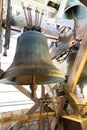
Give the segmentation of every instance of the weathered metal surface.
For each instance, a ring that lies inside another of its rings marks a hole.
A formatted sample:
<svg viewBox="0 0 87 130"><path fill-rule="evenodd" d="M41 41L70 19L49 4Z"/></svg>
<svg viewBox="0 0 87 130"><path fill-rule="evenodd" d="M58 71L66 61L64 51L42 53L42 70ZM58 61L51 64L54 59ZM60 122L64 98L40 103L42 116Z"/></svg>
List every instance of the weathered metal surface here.
<svg viewBox="0 0 87 130"><path fill-rule="evenodd" d="M6 72L5 72L1 78L2 79L4 84L5 83L4 79L8 80L7 84L11 84L26 85L34 83L32 82L39 84L46 84L58 82L58 81L61 82L65 80L64 75L54 66L51 58L49 52L47 42L47 40L44 35L36 31L27 31L19 36L17 44L16 53L13 62ZM12 82L9 82L10 81Z"/></svg>

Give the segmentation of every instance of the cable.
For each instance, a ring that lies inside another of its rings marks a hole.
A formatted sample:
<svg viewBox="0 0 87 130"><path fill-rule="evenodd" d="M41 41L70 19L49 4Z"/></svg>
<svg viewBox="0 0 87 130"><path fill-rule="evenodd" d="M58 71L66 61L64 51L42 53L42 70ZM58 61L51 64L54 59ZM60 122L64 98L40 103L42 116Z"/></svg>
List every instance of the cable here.
<svg viewBox="0 0 87 130"><path fill-rule="evenodd" d="M10 103L11 104L12 103L28 102L33 100L8 101L8 102L0 102L0 104L7 104L8 103L9 104ZM49 106L50 104L58 104L58 105L62 103L53 102L53 101L51 101L49 102ZM44 104L43 99L46 101L49 99L49 100L53 98L41 98L42 102ZM77 106L87 106L87 103L86 104L76 104ZM67 105L70 104L70 105L74 105L74 103L64 103L67 104ZM24 103L24 104L34 104L34 103ZM0 105L1 108L3 105L2 106ZM16 104L14 104L15 106ZM12 104L13 105L13 104ZM17 104L18 105L18 104ZM20 104L19 105L20 105ZM11 105L10 106L11 106Z"/></svg>
<svg viewBox="0 0 87 130"><path fill-rule="evenodd" d="M0 93L5 93L16 92L20 92L18 91L0 91Z"/></svg>
<svg viewBox="0 0 87 130"><path fill-rule="evenodd" d="M3 107L14 106L26 105L34 104L32 103L25 103L23 104L17 104L5 105L0 105L0 107Z"/></svg>
<svg viewBox="0 0 87 130"><path fill-rule="evenodd" d="M22 100L18 101L14 101L4 102L0 102L0 104L11 103L20 102L24 102L31 101L33 100Z"/></svg>

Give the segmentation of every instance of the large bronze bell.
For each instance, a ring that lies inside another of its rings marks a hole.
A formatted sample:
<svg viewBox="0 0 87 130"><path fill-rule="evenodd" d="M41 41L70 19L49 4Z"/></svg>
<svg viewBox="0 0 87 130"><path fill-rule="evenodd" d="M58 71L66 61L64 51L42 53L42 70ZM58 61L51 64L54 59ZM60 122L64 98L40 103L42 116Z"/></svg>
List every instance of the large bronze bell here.
<svg viewBox="0 0 87 130"><path fill-rule="evenodd" d="M68 2L67 2L65 10L63 16L64 19L87 19L87 8L78 0L68 0Z"/></svg>
<svg viewBox="0 0 87 130"><path fill-rule="evenodd" d="M49 84L53 83L60 82L64 81L65 78L63 74L53 65L52 60L49 53L47 42L47 40L45 36L39 32L35 31L29 31L25 32L19 36L17 42L17 46L15 56L12 64L11 65L7 70L2 76L1 78L1 82L7 84L20 85L24 85L41 84Z"/></svg>

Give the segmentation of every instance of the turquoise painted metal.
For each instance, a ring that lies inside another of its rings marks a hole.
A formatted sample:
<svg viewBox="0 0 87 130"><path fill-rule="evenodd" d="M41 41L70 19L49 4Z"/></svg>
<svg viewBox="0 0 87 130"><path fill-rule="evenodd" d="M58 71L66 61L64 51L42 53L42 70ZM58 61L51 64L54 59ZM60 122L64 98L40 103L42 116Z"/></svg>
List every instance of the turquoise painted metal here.
<svg viewBox="0 0 87 130"><path fill-rule="evenodd" d="M63 82L65 80L65 76L55 67L50 56L48 47L47 43L47 39L44 35L39 32L35 31L27 31L20 35L17 40L17 46L15 56L13 62L6 72L3 74L0 81L1 83L17 85L31 85L32 83L37 84L50 84L58 82Z"/></svg>
<svg viewBox="0 0 87 130"><path fill-rule="evenodd" d="M87 19L87 8L84 6L86 5L84 5L78 0L68 0L64 13L62 17L64 19Z"/></svg>

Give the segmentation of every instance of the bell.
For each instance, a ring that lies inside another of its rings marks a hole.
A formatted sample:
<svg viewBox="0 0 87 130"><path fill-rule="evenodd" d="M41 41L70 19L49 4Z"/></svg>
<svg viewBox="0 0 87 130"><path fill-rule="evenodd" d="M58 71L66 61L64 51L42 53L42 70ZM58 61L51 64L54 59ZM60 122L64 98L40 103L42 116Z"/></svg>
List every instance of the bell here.
<svg viewBox="0 0 87 130"><path fill-rule="evenodd" d="M47 40L45 36L39 32L30 30L30 31L25 32L18 37L17 42L17 46L16 51L13 62L9 68L7 70L1 77L1 81L0 82L7 84L17 85L21 85L44 84L49 84L53 83L60 82L64 81L65 79L64 75L53 65L52 60L50 56L48 47L47 42Z"/></svg>
<svg viewBox="0 0 87 130"><path fill-rule="evenodd" d="M64 14L63 14L62 18L67 19L87 19L87 8L84 6L86 5L84 5L78 0L68 0L68 1L65 8Z"/></svg>

